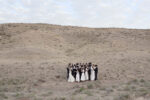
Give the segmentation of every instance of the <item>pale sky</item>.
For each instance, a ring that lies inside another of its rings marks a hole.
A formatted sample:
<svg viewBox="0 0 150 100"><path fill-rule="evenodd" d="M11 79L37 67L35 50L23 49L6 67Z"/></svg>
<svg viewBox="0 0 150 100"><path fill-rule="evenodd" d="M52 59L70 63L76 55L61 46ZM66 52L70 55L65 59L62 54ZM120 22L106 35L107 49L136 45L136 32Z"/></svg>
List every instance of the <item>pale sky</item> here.
<svg viewBox="0 0 150 100"><path fill-rule="evenodd" d="M94 27L113 27L128 28L132 28L149 29L150 27L150 0L0 0L0 23L46 23L50 24L67 25L79 26Z"/></svg>

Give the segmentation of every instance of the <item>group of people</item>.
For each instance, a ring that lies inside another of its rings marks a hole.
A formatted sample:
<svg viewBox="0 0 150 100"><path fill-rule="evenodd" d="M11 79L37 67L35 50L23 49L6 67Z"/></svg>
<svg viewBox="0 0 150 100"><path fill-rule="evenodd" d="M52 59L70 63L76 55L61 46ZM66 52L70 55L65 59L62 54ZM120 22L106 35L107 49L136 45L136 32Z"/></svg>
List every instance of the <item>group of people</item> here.
<svg viewBox="0 0 150 100"><path fill-rule="evenodd" d="M69 63L67 69L67 81L70 82L81 82L91 80L92 81L97 80L98 68L99 67L95 64L92 64L91 62L89 63L77 63L75 64Z"/></svg>

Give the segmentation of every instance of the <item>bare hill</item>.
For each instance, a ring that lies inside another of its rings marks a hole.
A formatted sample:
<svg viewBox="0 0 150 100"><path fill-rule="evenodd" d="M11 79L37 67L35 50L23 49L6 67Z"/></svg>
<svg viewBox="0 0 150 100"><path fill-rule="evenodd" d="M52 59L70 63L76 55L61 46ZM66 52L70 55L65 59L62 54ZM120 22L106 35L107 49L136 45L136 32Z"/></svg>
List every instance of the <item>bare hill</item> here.
<svg viewBox="0 0 150 100"><path fill-rule="evenodd" d="M99 85L108 81L108 84L115 82L115 83L127 82L131 80L138 80L142 79L148 81L150 80L150 30L138 29L109 28L91 28L81 27L65 26L42 24L0 24L0 75L1 81L5 81L3 79L7 78L7 82L10 79L21 79L25 80L25 89L19 91L30 91L30 88L32 93L37 94L38 89L34 91L33 86L36 82L39 89L43 89L43 93L48 92L47 87L51 87L54 93L58 94L66 98L72 98L69 94L71 92L71 93L75 90L68 90L69 92L66 90L74 87L76 88L86 87L85 85L92 84L88 82L79 84L77 87L73 84L67 83L65 79L65 69L66 65L70 62L91 62L99 64L99 81L95 82L93 88L95 92L96 97L98 97L97 89L95 84ZM53 97L48 97L44 100L53 99L57 97L57 95L53 93ZM83 94L78 94L84 99L87 97ZM117 94L118 92L108 95L114 98L114 94ZM106 96L102 99L113 100ZM8 89L9 92L13 91L13 87L10 86L10 90ZM10 98L17 98L12 96L8 92ZM21 100L29 100L30 98L29 96L28 99L18 99ZM38 98L44 98L37 95L35 96ZM95 96L88 100L96 99ZM60 90L64 91L61 95ZM100 93L101 96L104 95ZM67 86L63 85L67 84ZM6 81L7 86L8 85Z"/></svg>

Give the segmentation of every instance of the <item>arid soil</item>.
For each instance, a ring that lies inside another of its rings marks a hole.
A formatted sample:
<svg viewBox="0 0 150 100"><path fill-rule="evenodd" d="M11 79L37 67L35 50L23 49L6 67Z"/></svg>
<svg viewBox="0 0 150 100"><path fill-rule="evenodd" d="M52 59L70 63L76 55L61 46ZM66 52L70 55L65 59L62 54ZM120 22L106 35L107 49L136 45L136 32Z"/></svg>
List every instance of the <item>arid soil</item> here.
<svg viewBox="0 0 150 100"><path fill-rule="evenodd" d="M109 28L90 28L82 27L64 26L44 24L0 24L0 100L150 100L150 30L138 29ZM99 72L97 81L90 81L79 83L68 83L66 79L66 67L69 62L74 63L79 62L83 63L88 62L92 62L98 64Z"/></svg>

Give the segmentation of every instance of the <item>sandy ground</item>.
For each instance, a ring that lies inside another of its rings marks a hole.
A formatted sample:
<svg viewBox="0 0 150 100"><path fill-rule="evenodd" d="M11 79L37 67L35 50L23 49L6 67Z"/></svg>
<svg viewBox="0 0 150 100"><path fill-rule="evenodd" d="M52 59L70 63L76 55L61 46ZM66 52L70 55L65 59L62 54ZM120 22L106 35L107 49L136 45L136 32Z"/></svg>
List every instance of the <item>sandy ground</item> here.
<svg viewBox="0 0 150 100"><path fill-rule="evenodd" d="M150 30L125 29L109 28L93 28L79 27L65 26L42 24L1 24L0 27L0 100L150 100ZM68 83L66 79L66 67L69 62L73 63L80 62L92 62L98 64L99 69L98 80L96 81L90 81L79 83Z"/></svg>

